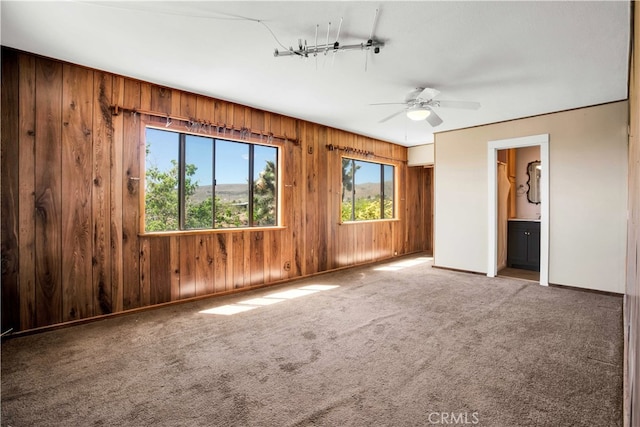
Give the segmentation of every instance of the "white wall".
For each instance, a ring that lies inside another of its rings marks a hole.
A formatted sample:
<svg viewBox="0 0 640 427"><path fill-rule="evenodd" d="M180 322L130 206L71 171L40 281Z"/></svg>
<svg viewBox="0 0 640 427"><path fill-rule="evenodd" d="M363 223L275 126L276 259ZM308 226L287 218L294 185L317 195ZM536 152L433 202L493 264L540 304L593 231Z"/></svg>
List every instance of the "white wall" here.
<svg viewBox="0 0 640 427"><path fill-rule="evenodd" d="M487 141L549 133L549 182L550 186L549 215L550 238L549 247L549 283L623 293L626 249L627 174L627 101L598 106L437 134L435 138L435 180L434 245L435 265L443 267L486 273L488 249Z"/></svg>
<svg viewBox="0 0 640 427"><path fill-rule="evenodd" d="M529 178L527 172L527 168L529 163L536 160L540 160L540 146L534 146L530 147L523 147L516 149L516 209L516 218L538 219L540 212L540 204L535 204L528 201L527 195ZM521 184L524 187L520 188Z"/></svg>
<svg viewBox="0 0 640 427"><path fill-rule="evenodd" d="M425 166L434 164L434 144L433 143L429 144L421 145L410 147L408 149L407 156L407 160L408 166Z"/></svg>

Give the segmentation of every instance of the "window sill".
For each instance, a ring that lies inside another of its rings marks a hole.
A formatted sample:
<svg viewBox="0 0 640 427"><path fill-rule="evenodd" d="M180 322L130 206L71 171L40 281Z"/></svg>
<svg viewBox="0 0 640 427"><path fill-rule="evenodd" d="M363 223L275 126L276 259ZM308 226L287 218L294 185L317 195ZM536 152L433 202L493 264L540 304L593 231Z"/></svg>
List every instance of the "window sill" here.
<svg viewBox="0 0 640 427"><path fill-rule="evenodd" d="M285 226L265 226L263 227L244 227L232 228L210 229L185 230L173 231L145 232L138 233L138 237L166 237L177 236L200 235L213 234L228 233L251 232L262 231L283 230L288 228Z"/></svg>
<svg viewBox="0 0 640 427"><path fill-rule="evenodd" d="M371 223L375 223L394 222L398 222L401 220L398 218L394 218L390 219L366 220L344 221L341 221L337 224L342 225L353 225Z"/></svg>

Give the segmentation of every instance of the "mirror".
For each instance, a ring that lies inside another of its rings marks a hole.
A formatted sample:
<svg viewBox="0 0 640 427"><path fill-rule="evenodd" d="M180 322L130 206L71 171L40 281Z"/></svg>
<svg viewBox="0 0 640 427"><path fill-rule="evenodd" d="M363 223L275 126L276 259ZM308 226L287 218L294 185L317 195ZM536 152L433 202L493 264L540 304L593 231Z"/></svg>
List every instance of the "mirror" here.
<svg viewBox="0 0 640 427"><path fill-rule="evenodd" d="M530 162L527 167L528 180L527 184L528 184L527 198L530 203L539 204L541 203L540 187L541 167L541 163L538 159L537 161Z"/></svg>

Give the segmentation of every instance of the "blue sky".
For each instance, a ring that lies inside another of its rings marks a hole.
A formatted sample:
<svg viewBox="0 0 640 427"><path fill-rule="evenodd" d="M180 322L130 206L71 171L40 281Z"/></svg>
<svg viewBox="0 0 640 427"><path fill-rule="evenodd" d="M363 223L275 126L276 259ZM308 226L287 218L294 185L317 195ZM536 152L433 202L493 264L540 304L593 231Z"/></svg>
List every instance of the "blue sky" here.
<svg viewBox="0 0 640 427"><path fill-rule="evenodd" d="M249 144L218 140L217 145L216 163L218 184L244 184L248 182L248 168ZM146 143L150 148L146 160L147 165L155 165L162 170L167 170L171 168L171 159L178 159L179 141L179 133L151 128L146 128ZM193 135L187 135L186 154L186 163L195 164L197 168L194 178L201 185L212 185L212 162L213 138ZM254 154L256 161L256 174L263 168L267 160L276 161L276 148L255 145Z"/></svg>

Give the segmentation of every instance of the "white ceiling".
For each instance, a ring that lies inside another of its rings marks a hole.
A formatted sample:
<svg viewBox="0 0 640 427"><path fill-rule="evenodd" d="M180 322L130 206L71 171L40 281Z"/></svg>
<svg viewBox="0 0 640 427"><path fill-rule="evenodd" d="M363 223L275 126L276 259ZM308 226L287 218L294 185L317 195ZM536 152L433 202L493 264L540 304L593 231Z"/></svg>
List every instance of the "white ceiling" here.
<svg viewBox="0 0 640 427"><path fill-rule="evenodd" d="M209 2L95 2L91 1L33 2L1 1L1 41L3 45L163 85L263 109L408 146L433 142L433 133L626 99L627 95L630 9L629 2L308 2ZM437 109L444 123L434 129L426 122L412 122L402 114L386 122L377 123L403 106L370 106L375 102L402 102L406 94L416 87L432 87L441 91L440 99L481 102L480 110ZM379 54L358 50L307 59L296 57L274 57L273 52L282 45L296 47L300 38L313 46L317 24L319 28L318 45L326 41L328 22L332 22L329 40L333 44L341 18L340 45L359 44L370 38L376 8L379 12L373 38L386 43Z"/></svg>

